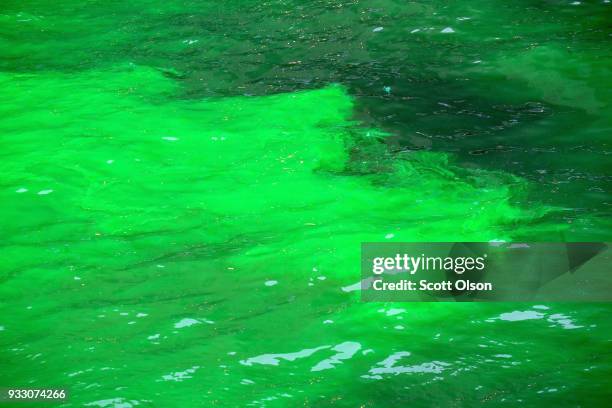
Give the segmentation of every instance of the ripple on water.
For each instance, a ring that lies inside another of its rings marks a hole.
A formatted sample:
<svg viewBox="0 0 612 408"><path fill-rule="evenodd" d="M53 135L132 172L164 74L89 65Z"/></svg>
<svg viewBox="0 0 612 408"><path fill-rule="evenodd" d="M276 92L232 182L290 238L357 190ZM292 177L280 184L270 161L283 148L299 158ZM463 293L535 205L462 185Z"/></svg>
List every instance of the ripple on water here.
<svg viewBox="0 0 612 408"><path fill-rule="evenodd" d="M165 375L160 379L156 381L170 381L181 382L187 379L193 378L193 374L201 367L196 365L183 371L176 372Z"/></svg>
<svg viewBox="0 0 612 408"><path fill-rule="evenodd" d="M503 313L496 317L488 319L485 322L506 321L513 322L531 320L544 320L551 323L550 327L560 327L567 330L582 328L585 327L575 323L570 316L558 313L548 315L544 312L540 312L533 310L526 310L524 311L515 311ZM532 308L540 310L549 310L549 307L542 305L536 305Z"/></svg>
<svg viewBox="0 0 612 408"><path fill-rule="evenodd" d="M311 371L320 371L334 368L335 365L342 363L342 360L347 360L354 356L361 348L360 343L354 342L349 341L336 345L332 350L338 353L328 358L321 361L311 368Z"/></svg>
<svg viewBox="0 0 612 408"><path fill-rule="evenodd" d="M117 408L130 408L135 407L141 405L141 402L151 402L147 400L138 401L140 400L129 400L125 398L121 397L117 397L115 398L106 399L102 400L99 400L84 404L86 406L108 407Z"/></svg>
<svg viewBox="0 0 612 408"><path fill-rule="evenodd" d="M376 379L379 380L384 378L383 375L388 374L392 375L418 373L425 373L440 374L452 364L440 361L434 361L411 365L395 365L401 360L411 356L411 353L407 351L401 351L392 354L388 357L378 363L368 371L368 374L362 376L362 378Z"/></svg>
<svg viewBox="0 0 612 408"><path fill-rule="evenodd" d="M305 349L296 352L288 353L277 353L265 354L249 358L245 360L240 361L241 364L247 366L251 366L254 364L271 365L278 366L281 360L292 361L299 359L308 357L321 350L328 349L332 346L327 345L321 346L315 348Z"/></svg>

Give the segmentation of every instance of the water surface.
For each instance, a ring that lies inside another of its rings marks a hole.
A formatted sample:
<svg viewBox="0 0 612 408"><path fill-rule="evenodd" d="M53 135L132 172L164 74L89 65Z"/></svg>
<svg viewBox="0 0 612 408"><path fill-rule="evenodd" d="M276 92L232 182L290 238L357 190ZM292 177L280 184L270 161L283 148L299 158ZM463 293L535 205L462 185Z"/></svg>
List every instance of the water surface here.
<svg viewBox="0 0 612 408"><path fill-rule="evenodd" d="M365 241L477 241L529 239L539 241L610 241L610 105L609 4L605 2L519 1L512 2L286 1L162 1L65 1L61 4L41 1L5 1L0 8L0 190L2 267L0 271L0 385L33 387L66 386L72 391L68 406L401 406L539 405L598 406L606 403L611 383L609 307L605 304L383 304L359 303L359 244Z"/></svg>

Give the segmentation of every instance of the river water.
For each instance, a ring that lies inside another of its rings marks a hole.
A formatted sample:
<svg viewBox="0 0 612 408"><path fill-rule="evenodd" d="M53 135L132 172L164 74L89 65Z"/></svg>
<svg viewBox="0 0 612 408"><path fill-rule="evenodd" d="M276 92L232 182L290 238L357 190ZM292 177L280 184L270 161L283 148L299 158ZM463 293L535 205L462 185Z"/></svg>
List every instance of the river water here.
<svg viewBox="0 0 612 408"><path fill-rule="evenodd" d="M607 1L268 1L65 1L4 0L0 8L0 254L0 386L67 387L71 393L65 407L333 406L368 407L514 405L602 406L610 399L610 307L606 304L536 304L361 303L358 290L360 242L533 240L538 241L610 241L610 149L611 110L610 5Z"/></svg>

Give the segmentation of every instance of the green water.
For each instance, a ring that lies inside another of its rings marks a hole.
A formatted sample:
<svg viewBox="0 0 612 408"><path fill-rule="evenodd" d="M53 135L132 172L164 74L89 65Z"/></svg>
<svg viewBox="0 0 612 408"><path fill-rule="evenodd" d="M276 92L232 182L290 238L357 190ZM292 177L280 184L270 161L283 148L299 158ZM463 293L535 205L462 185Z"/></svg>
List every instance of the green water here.
<svg viewBox="0 0 612 408"><path fill-rule="evenodd" d="M0 345L0 386L67 387L71 395L65 407L336 406L358 407L429 406L603 406L609 401L612 371L610 311L608 304L464 304L360 303L358 290L360 242L532 240L541 241L610 241L610 131L612 127L609 4L602 1L424 1L229 1L3 1L0 5Z"/></svg>

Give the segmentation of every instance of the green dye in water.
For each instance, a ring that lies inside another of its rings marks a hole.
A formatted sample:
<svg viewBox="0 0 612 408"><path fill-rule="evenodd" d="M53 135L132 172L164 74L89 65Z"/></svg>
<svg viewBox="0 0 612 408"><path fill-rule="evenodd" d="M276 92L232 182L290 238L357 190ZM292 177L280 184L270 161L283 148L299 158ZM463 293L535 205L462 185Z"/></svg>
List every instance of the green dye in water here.
<svg viewBox="0 0 612 408"><path fill-rule="evenodd" d="M0 37L0 149L1 155L0 386L69 387L71 398L64 406L315 406L440 406L490 404L604 405L610 388L609 306L592 304L360 304L358 293L360 242L373 241L593 240L609 235L602 176L610 95L597 85L609 79L599 54L602 17L578 18L601 4L544 13L527 1L501 7L499 2L398 4L388 1L355 4L238 2L221 7L215 2L66 2L66 8L46 1L7 2L0 23L6 36ZM576 31L580 57L571 54L565 33ZM412 149L424 140L416 135L429 134L430 149ZM586 174L563 170L568 159ZM541 153L549 145L560 146L557 155ZM492 151L466 160L465 151ZM531 175L543 166L551 170L537 179ZM587 141L598 149L571 150ZM496 145L509 144L507 156Z"/></svg>

